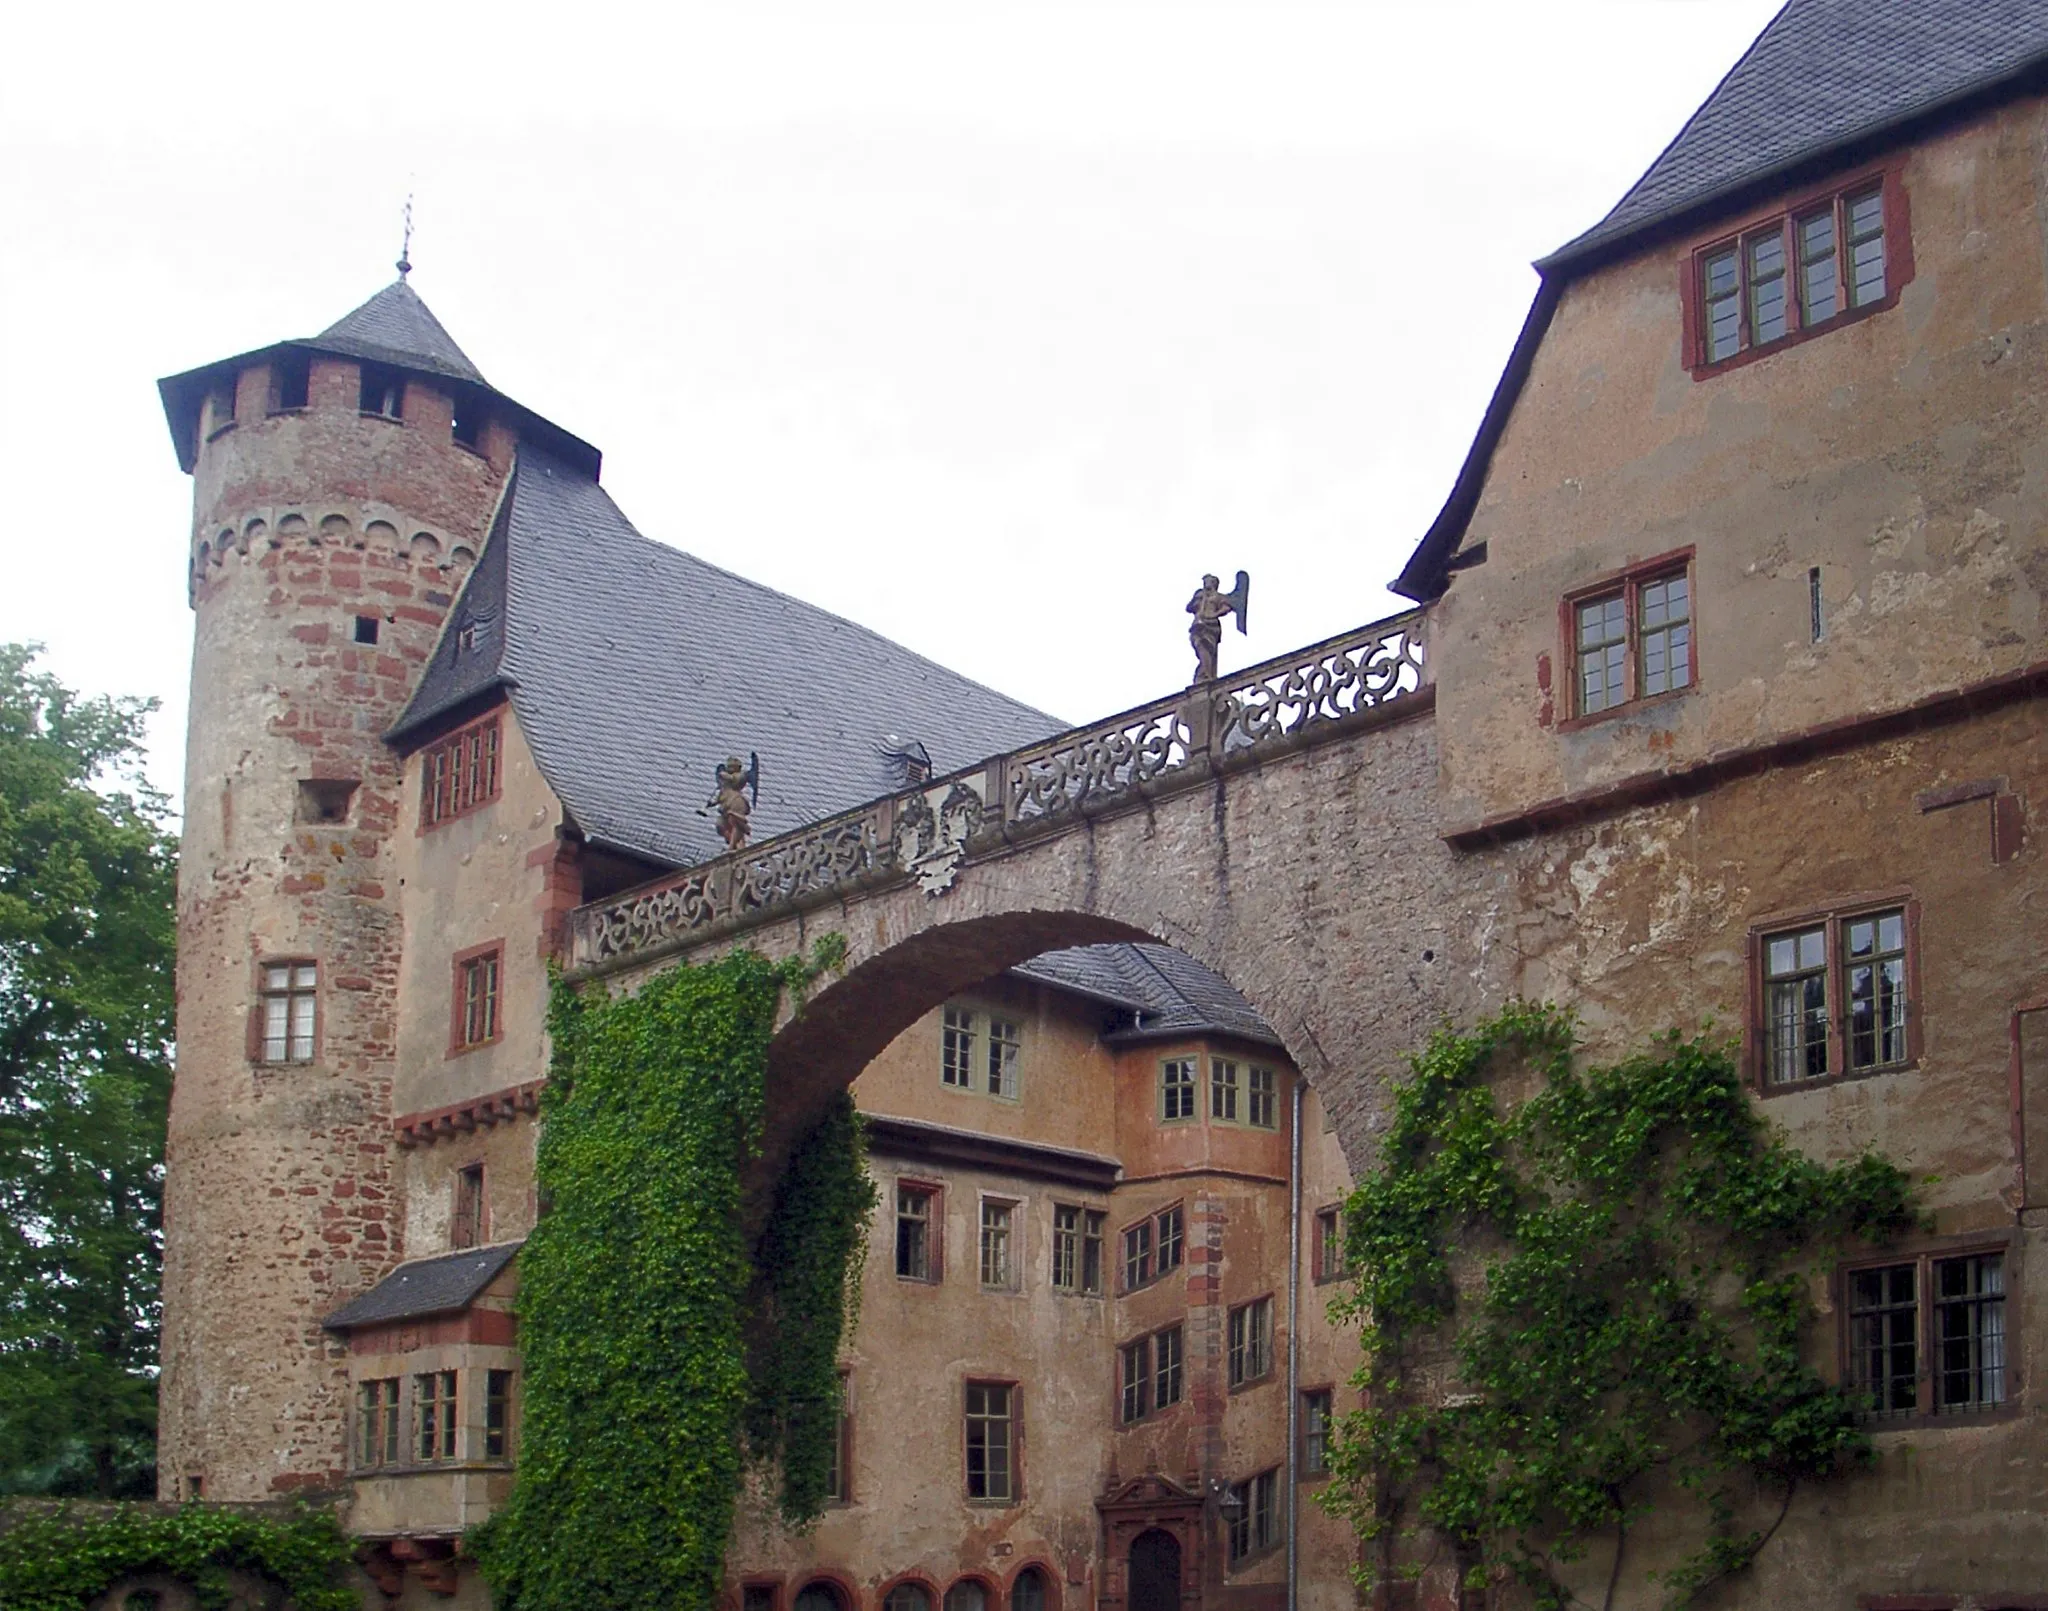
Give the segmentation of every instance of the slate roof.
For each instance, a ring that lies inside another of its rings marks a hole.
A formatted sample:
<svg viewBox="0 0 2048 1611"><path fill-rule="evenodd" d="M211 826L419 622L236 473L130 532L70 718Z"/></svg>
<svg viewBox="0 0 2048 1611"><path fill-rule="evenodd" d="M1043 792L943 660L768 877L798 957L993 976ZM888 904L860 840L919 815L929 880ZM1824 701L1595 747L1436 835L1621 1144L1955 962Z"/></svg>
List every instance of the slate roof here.
<svg viewBox="0 0 2048 1611"><path fill-rule="evenodd" d="M1116 1042L1218 1033L1280 1047L1280 1038L1236 989L1203 965L1168 946L1150 943L1110 943L1047 953L1011 969L1014 974L1085 995L1131 1016L1104 1038Z"/></svg>
<svg viewBox="0 0 2048 1611"><path fill-rule="evenodd" d="M406 280L401 277L315 337L313 343L321 348L436 374L484 387L489 384Z"/></svg>
<svg viewBox="0 0 2048 1611"><path fill-rule="evenodd" d="M1790 0L1652 165L1602 221L1544 261L1546 268L1715 201L2013 78L2048 59L2048 0Z"/></svg>
<svg viewBox="0 0 2048 1611"><path fill-rule="evenodd" d="M466 1309L512 1261L522 1243L509 1242L401 1264L369 1291L329 1315L322 1323L326 1329L338 1330L423 1317Z"/></svg>
<svg viewBox="0 0 2048 1611"><path fill-rule="evenodd" d="M939 775L1059 731L1062 722L927 660L863 627L642 536L594 479L542 453L523 448L495 527L405 714L387 737L400 744L487 689L504 686L544 775L589 840L664 864L687 865L723 852L708 802L717 764L730 754L759 754L763 779L752 819L756 843L893 792L901 785L883 745L892 734L923 743ZM460 649L462 626L478 626L475 652Z"/></svg>
<svg viewBox="0 0 2048 1611"><path fill-rule="evenodd" d="M1641 246L1657 234L1741 206L1751 195L1851 160L1921 121L2048 82L2048 0L1789 0L1651 166L1600 222L1536 264L1543 279L1446 503L1391 588L1422 603L1440 596L1484 485L1490 461L1565 288L1576 275Z"/></svg>

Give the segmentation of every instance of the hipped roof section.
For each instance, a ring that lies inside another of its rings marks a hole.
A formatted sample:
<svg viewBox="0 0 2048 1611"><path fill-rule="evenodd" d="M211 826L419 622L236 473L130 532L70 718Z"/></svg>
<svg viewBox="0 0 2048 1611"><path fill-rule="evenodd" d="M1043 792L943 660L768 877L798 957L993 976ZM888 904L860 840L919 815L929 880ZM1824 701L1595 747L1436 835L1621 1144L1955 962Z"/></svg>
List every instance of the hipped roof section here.
<svg viewBox="0 0 2048 1611"><path fill-rule="evenodd" d="M1047 953L1013 968L1013 974L1093 999L1116 1010L1119 1022L1104 1035L1111 1043L1220 1034L1281 1048L1281 1039L1234 986L1198 962L1165 944L1113 942Z"/></svg>
<svg viewBox="0 0 2048 1611"><path fill-rule="evenodd" d="M662 865L690 865L724 852L708 802L723 758L760 756L761 782L751 827L758 842L895 792L902 783L885 750L892 738L922 742L940 775L1060 731L1064 724L843 619L642 536L591 477L547 453L523 447L494 527L404 716L387 737L402 748L414 747L490 690L504 689L546 778L588 840Z"/></svg>
<svg viewBox="0 0 2048 1611"><path fill-rule="evenodd" d="M400 278L316 336L289 340L227 358L158 381L180 467L189 474L196 465L202 412L207 395L225 376L289 351L343 357L380 364L434 381L456 394L484 394L510 420L522 441L536 444L595 479L601 470L601 456L596 448L491 387L405 278Z"/></svg>
<svg viewBox="0 0 2048 1611"><path fill-rule="evenodd" d="M1448 500L1391 588L1422 603L1440 596L1485 482L1490 461L1563 291L1573 279L1656 241L1747 205L1762 195L1854 161L1926 122L2040 86L2048 65L2048 0L1789 0L1657 159L1600 222L1536 264L1542 282Z"/></svg>

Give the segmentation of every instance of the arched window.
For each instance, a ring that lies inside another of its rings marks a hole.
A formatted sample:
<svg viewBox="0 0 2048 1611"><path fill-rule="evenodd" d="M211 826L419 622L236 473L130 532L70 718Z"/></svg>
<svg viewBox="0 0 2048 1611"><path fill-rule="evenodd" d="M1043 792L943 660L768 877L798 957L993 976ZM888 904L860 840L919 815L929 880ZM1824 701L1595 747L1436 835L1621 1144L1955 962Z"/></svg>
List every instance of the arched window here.
<svg viewBox="0 0 2048 1611"><path fill-rule="evenodd" d="M897 1584L888 1591L883 1601L883 1611L932 1611L932 1595L924 1586L915 1582L905 1581Z"/></svg>
<svg viewBox="0 0 2048 1611"><path fill-rule="evenodd" d="M837 1587L825 1580L814 1580L803 1588L796 1597L791 1611L846 1611L844 1600Z"/></svg>
<svg viewBox="0 0 2048 1611"><path fill-rule="evenodd" d="M964 1577L947 1590L944 1602L944 1611L988 1611L986 1588L979 1580Z"/></svg>
<svg viewBox="0 0 2048 1611"><path fill-rule="evenodd" d="M1028 1567L1017 1575L1010 1590L1010 1611L1046 1611L1047 1597L1045 1576L1037 1567Z"/></svg>

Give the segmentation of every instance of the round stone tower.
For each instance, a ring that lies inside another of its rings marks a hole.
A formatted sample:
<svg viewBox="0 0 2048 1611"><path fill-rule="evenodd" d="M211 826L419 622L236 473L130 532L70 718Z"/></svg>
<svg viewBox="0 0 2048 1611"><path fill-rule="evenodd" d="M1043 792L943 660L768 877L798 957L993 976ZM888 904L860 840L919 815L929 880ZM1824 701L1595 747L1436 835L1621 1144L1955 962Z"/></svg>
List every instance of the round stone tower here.
<svg viewBox="0 0 2048 1611"><path fill-rule="evenodd" d="M402 922L392 837L411 830L400 814L401 762L380 737L399 717L488 528L522 433L549 428L492 390L402 278L319 336L246 353L160 383L181 464L195 479L189 594L196 615L178 914L178 1059L169 1126L159 1471L164 1495L246 1500L335 1483L345 1474L345 1353L320 1320L399 1260L403 1218L393 1197L392 1083Z"/></svg>

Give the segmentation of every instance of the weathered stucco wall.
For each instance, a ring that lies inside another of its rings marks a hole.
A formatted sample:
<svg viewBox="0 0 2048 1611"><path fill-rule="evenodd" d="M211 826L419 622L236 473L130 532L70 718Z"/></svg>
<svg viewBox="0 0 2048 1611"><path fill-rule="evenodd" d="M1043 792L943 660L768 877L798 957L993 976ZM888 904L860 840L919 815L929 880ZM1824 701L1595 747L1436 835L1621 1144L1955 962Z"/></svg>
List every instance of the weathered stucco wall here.
<svg viewBox="0 0 2048 1611"><path fill-rule="evenodd" d="M2040 401L2048 360L2048 257L2044 257L2044 103L2031 99L1985 115L1895 158L1910 223L1914 275L1892 307L1696 380L1684 365L1681 285L1693 247L1725 235L1735 217L1586 277L1566 290L1495 456L1466 544L1487 544L1486 562L1460 574L1433 614L1431 641L1443 737L1442 802L1448 826L1482 823L1553 800L2007 674L2040 660L2048 571L2037 537L2048 512L2048 452ZM1559 605L1572 591L1627 564L1692 548L1699 680L1693 692L1570 730L1573 689ZM1809 571L1821 570L1823 637L1810 632Z"/></svg>

